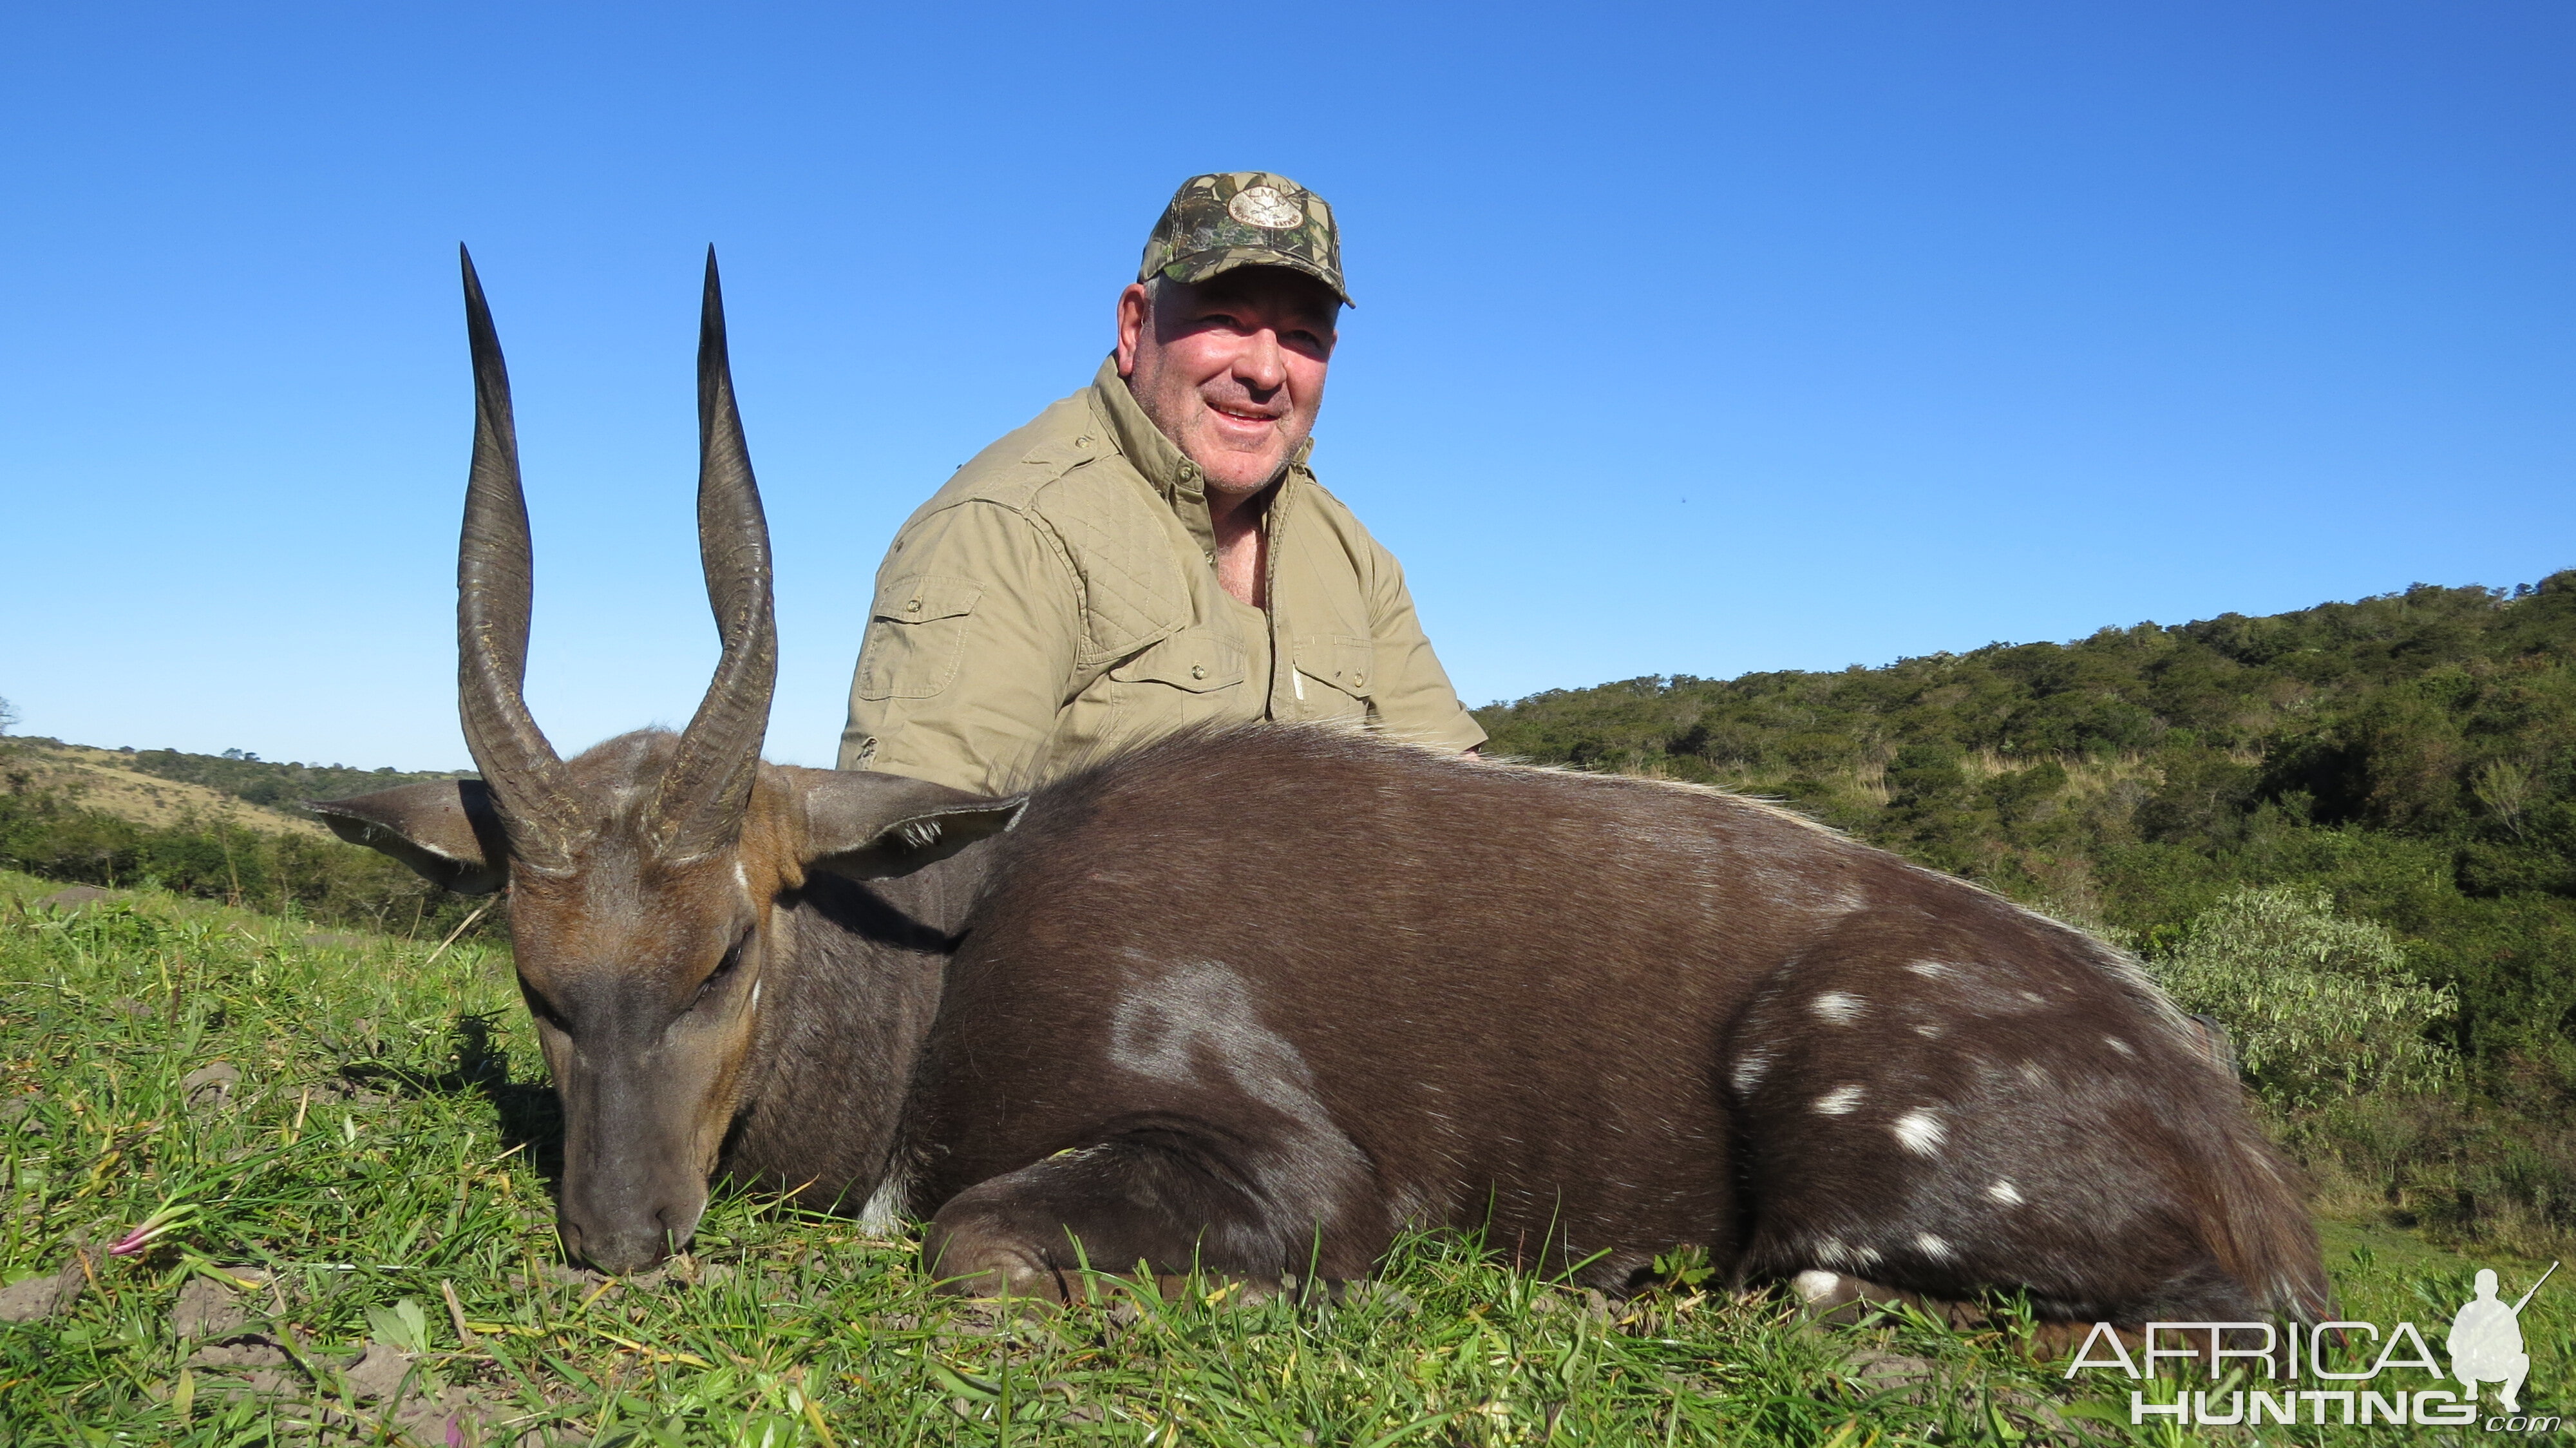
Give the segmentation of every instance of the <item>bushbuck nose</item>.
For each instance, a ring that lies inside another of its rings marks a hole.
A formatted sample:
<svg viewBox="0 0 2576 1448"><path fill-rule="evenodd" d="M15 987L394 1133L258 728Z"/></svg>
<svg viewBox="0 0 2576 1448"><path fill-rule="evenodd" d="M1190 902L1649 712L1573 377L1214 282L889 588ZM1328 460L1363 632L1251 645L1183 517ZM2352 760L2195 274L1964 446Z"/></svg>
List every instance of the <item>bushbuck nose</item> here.
<svg viewBox="0 0 2576 1448"><path fill-rule="evenodd" d="M648 1269L682 1247L692 1234L706 1201L704 1171L689 1152L685 1122L673 1118L671 1093L641 1089L628 1070L593 1072L574 1068L559 1077L567 1111L565 1173L558 1208L567 1248L602 1270L620 1274Z"/></svg>
<svg viewBox="0 0 2576 1448"><path fill-rule="evenodd" d="M573 1253L601 1271L617 1276L646 1270L662 1261L669 1254L668 1232L657 1223L648 1229L631 1228L619 1231L589 1232L567 1223L566 1238Z"/></svg>
<svg viewBox="0 0 2576 1448"><path fill-rule="evenodd" d="M621 1275L644 1271L664 1261L680 1243L662 1212L613 1222L593 1221L586 1224L573 1211L565 1210L559 1225L569 1254L608 1274Z"/></svg>

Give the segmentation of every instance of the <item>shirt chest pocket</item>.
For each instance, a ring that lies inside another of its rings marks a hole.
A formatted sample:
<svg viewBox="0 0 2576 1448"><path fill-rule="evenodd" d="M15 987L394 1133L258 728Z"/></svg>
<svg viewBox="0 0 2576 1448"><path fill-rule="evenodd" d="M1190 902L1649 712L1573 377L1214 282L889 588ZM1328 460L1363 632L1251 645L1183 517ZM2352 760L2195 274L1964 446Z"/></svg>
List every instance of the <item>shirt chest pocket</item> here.
<svg viewBox="0 0 2576 1448"><path fill-rule="evenodd" d="M911 575L886 581L878 589L862 651L854 692L863 699L924 698L939 694L954 680L962 662L969 619L983 586L971 580L931 575Z"/></svg>
<svg viewBox="0 0 2576 1448"><path fill-rule="evenodd" d="M1247 676L1248 654L1242 645L1205 628L1190 628L1172 635L1110 669L1109 678L1121 684L1159 684L1191 694L1206 694L1241 684Z"/></svg>
<svg viewBox="0 0 2576 1448"><path fill-rule="evenodd" d="M1321 634L1297 636L1292 643L1297 680L1296 691L1310 718L1354 717L1365 714L1375 686L1374 647L1369 639L1347 635Z"/></svg>

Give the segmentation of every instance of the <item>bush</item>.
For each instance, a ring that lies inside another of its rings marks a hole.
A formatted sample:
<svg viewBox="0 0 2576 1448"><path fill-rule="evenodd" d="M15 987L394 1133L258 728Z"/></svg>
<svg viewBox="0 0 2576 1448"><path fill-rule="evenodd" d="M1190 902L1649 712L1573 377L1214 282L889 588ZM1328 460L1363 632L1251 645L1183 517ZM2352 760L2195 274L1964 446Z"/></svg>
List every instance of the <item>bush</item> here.
<svg viewBox="0 0 2576 1448"><path fill-rule="evenodd" d="M2274 1107L2292 1111L2371 1091L2418 1092L2437 1090L2457 1077L2457 1057L2428 1034L2457 1015L2457 1000L2448 988L2423 984L2408 973L2401 945L2384 927L2337 916L2324 895L2291 888L2237 890L2190 921L2170 948L2150 963L2151 972L2184 1010L2217 1017L2233 1035L2245 1078Z"/></svg>

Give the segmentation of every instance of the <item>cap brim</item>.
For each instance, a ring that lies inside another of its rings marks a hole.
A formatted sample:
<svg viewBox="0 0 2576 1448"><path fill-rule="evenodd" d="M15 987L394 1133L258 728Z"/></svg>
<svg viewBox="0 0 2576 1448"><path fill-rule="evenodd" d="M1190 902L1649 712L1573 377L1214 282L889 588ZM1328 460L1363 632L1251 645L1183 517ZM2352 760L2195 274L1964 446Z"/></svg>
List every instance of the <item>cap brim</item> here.
<svg viewBox="0 0 2576 1448"><path fill-rule="evenodd" d="M1271 266L1298 272L1324 283L1344 305L1355 308L1356 304L1339 278L1318 265L1299 257L1273 252L1247 252L1246 248L1223 248L1177 258L1161 268L1161 274L1184 284L1197 284L1229 271L1251 266Z"/></svg>

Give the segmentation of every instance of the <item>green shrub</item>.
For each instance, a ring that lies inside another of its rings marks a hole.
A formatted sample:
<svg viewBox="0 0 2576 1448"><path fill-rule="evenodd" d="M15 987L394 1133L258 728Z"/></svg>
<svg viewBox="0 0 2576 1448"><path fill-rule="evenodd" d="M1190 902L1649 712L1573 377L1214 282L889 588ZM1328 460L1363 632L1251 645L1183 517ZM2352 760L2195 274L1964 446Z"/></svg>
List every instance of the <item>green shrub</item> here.
<svg viewBox="0 0 2576 1448"><path fill-rule="evenodd" d="M2376 924L2339 917L2324 895L2294 888L2240 889L2190 920L2171 947L2149 963L2152 973L2185 1011L2215 1016L2231 1032L2246 1079L2274 1106L2291 1111L2370 1091L2421 1092L2440 1089L2456 1078L2457 1057L2427 1033L2457 1015L2457 1001L2448 988L2423 984L2408 973L2402 947L2390 932Z"/></svg>

